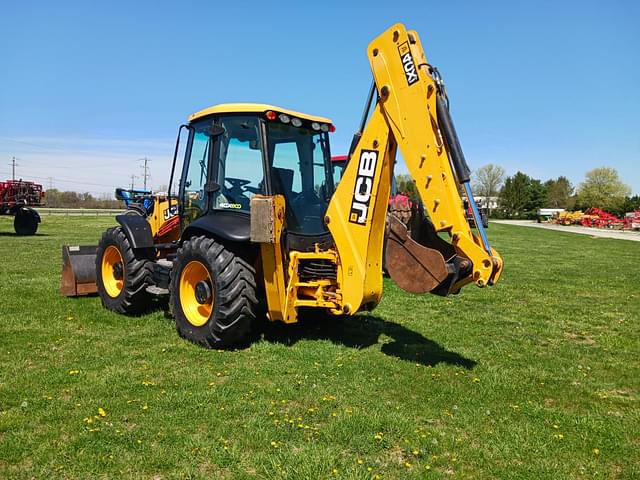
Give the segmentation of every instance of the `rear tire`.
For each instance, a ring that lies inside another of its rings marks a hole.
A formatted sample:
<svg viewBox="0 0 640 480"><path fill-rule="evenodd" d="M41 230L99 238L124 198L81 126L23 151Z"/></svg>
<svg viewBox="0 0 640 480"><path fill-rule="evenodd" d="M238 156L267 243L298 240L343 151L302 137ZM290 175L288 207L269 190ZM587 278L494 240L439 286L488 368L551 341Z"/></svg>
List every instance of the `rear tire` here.
<svg viewBox="0 0 640 480"><path fill-rule="evenodd" d="M255 269L243 259L212 239L200 236L188 239L178 251L171 274L171 298L170 302L176 321L177 331L181 337L206 348L222 348L234 346L246 339L255 320L257 307Z"/></svg>
<svg viewBox="0 0 640 480"><path fill-rule="evenodd" d="M129 241L121 227L113 227L105 231L99 243L96 256L96 281L98 293L105 308L122 314L140 314L149 308L152 296L145 289L152 284L153 256L150 251L134 251Z"/></svg>
<svg viewBox="0 0 640 480"><path fill-rule="evenodd" d="M29 235L33 235L36 233L38 226L38 218L34 211L28 210L18 210L15 216L14 221L14 228L17 235L25 236Z"/></svg>

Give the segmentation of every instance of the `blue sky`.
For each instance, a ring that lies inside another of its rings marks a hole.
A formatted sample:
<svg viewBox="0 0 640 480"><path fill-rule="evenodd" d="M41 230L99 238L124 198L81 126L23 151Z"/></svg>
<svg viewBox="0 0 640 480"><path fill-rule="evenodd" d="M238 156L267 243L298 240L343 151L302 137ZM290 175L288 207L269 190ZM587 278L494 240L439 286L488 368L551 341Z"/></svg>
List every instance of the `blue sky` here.
<svg viewBox="0 0 640 480"><path fill-rule="evenodd" d="M472 169L488 163L500 164L511 174L519 170L543 180L565 174L576 186L590 168L607 165L616 168L635 194L640 190L640 3L632 1L479 2L475 1L319 2L121 2L27 1L3 2L0 29L0 178L11 177L10 157L18 157L18 175L59 188L110 194L115 186L129 185L131 174L141 176L140 157L151 157L152 186L166 185L177 127L190 113L216 103L248 101L270 103L332 118L338 129L332 137L333 154L345 153L357 126L371 77L365 51L369 41L398 20L419 33L429 60L444 74L452 104L452 112L465 153Z"/></svg>

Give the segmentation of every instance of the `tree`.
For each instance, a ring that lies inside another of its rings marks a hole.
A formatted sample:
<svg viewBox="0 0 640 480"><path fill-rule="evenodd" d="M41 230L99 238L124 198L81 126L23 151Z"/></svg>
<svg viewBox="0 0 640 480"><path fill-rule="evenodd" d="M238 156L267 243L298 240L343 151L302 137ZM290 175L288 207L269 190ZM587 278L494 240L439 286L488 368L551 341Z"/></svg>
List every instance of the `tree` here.
<svg viewBox="0 0 640 480"><path fill-rule="evenodd" d="M531 192L530 190L531 178L527 175L519 171L512 177L507 177L500 193L500 204L508 216L517 216L521 214L529 203L531 199Z"/></svg>
<svg viewBox="0 0 640 480"><path fill-rule="evenodd" d="M395 179L396 185L396 189L397 193L402 193L406 195L414 202L419 202L420 200L419 194L414 179L409 175L396 175Z"/></svg>
<svg viewBox="0 0 640 480"><path fill-rule="evenodd" d="M505 170L500 166L492 164L488 164L481 167L473 173L473 188L476 195L487 197L492 197L497 196L504 182Z"/></svg>
<svg viewBox="0 0 640 480"><path fill-rule="evenodd" d="M626 213L635 211L640 209L640 195L635 195L631 197L627 196L621 204L618 209L612 209L611 213L612 213L622 218Z"/></svg>
<svg viewBox="0 0 640 480"><path fill-rule="evenodd" d="M556 179L545 182L546 192L546 206L553 208L563 208L565 209L572 208L574 202L572 198L574 189L569 180L565 176L561 176Z"/></svg>
<svg viewBox="0 0 640 480"><path fill-rule="evenodd" d="M606 210L616 210L620 208L624 202L625 198L631 194L631 189L620 180L617 170L609 167L598 167L586 173L584 182L579 185L578 192L578 204L583 208L597 207Z"/></svg>

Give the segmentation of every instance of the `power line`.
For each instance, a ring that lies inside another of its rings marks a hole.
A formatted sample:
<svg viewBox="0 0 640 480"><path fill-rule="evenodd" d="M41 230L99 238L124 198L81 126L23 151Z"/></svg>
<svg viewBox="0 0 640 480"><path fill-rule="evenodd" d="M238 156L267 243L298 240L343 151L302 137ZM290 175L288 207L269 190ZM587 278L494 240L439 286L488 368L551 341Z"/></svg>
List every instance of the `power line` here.
<svg viewBox="0 0 640 480"><path fill-rule="evenodd" d="M143 167L143 175L144 181L143 179L144 186L143 188L146 192L147 188L147 178L150 178L149 170L148 168L148 164L151 160L146 157L142 158L144 159L139 159L139 160L144 162Z"/></svg>
<svg viewBox="0 0 640 480"><path fill-rule="evenodd" d="M15 167L20 165L16 164L16 160L15 156L11 158L13 159L12 160L10 164L8 164L12 166L12 180L15 181Z"/></svg>
<svg viewBox="0 0 640 480"><path fill-rule="evenodd" d="M55 177L43 177L29 174L28 177L29 178L45 181L52 183L52 182L69 183L79 185L93 186L109 188L115 188L114 184L110 185L76 180L67 179Z"/></svg>

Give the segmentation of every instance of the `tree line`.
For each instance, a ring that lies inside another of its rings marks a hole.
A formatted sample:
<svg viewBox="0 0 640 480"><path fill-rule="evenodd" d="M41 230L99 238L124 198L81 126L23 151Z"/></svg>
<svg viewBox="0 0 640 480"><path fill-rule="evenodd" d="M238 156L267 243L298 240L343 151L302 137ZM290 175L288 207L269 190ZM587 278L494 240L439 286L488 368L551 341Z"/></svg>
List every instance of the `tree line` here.
<svg viewBox="0 0 640 480"><path fill-rule="evenodd" d="M610 167L599 167L586 172L584 181L575 188L566 177L562 176L543 182L520 171L511 176L505 176L504 168L490 164L479 168L474 174L474 191L479 195L498 197L499 209L495 212L496 216L515 217L534 217L539 208L561 208L567 210L584 210L594 207L600 208L621 217L626 213L640 208L640 195L631 196L631 188L622 182L617 171Z"/></svg>
<svg viewBox="0 0 640 480"><path fill-rule="evenodd" d="M476 170L472 176L472 185L475 196L498 198L498 208L488 212L494 217L517 218L535 218L539 208L561 208L567 210L584 210L594 207L600 208L621 217L627 212L640 209L640 195L631 196L631 188L622 182L617 171L610 167L599 167L587 172L583 181L576 188L566 177L562 176L544 181L532 177L520 171L508 177L503 167L492 164L488 164ZM415 183L409 175L396 175L397 191L405 193L416 202L419 198Z"/></svg>
<svg viewBox="0 0 640 480"><path fill-rule="evenodd" d="M77 208L100 209L114 209L123 208L123 203L115 199L105 198L97 198L87 192L81 193L70 191L61 191L57 189L48 189L45 193L45 197L44 201L47 207L54 208Z"/></svg>

